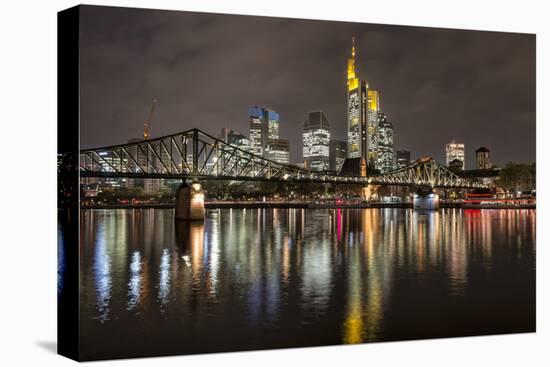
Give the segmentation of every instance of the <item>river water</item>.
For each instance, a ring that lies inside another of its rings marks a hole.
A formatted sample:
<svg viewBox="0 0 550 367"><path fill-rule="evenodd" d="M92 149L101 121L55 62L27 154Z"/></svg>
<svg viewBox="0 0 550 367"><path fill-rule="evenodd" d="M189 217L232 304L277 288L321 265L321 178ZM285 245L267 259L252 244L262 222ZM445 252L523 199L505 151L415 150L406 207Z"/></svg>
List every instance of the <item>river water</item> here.
<svg viewBox="0 0 550 367"><path fill-rule="evenodd" d="M175 222L173 209L130 209L126 210L83 210L80 217L80 340L83 359L130 357L340 344L535 331L535 210L475 210L443 209L432 213L402 209L209 209L204 223Z"/></svg>

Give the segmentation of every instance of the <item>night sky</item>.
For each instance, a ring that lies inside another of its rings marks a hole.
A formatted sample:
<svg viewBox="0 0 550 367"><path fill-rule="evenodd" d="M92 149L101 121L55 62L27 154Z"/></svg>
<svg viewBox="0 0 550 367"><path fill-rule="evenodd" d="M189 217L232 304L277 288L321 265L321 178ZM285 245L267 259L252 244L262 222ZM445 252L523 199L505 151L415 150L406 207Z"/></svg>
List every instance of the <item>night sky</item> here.
<svg viewBox="0 0 550 367"><path fill-rule="evenodd" d="M350 51L352 35L356 36L358 76L380 91L382 109L394 126L394 148L411 150L412 159L428 155L444 163L444 145L452 139L466 143L466 168L473 168L475 150L482 145L490 149L493 162L501 166L511 161L535 161L535 35L476 31L468 31L275 18L85 6L81 12L81 149L122 143L141 136L153 98L159 99L151 127L153 138L197 127L216 136L222 127L229 127L248 135L248 106L265 105L280 113L280 135L291 142L291 162L302 160L301 131L309 110L323 110L328 117L334 139L346 140L346 63Z"/></svg>

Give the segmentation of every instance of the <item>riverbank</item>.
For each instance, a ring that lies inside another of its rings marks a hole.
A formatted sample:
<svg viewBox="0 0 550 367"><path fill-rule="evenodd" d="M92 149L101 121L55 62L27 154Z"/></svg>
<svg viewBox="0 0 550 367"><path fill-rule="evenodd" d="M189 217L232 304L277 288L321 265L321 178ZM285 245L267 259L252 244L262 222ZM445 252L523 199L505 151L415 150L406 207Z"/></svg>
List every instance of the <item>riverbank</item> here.
<svg viewBox="0 0 550 367"><path fill-rule="evenodd" d="M206 202L204 206L208 209L213 208L231 208L240 209L247 208L254 209L263 208L267 209L272 208L299 208L322 209L335 209L340 208L344 209L365 208L401 208L403 209L412 208L412 203L319 203L297 202ZM536 209L536 204L511 205L497 204L490 204L478 205L458 203L440 203L440 208L484 209ZM158 209L173 209L176 205L169 203L162 204L113 204L97 205L81 207L81 209L149 209L153 208Z"/></svg>

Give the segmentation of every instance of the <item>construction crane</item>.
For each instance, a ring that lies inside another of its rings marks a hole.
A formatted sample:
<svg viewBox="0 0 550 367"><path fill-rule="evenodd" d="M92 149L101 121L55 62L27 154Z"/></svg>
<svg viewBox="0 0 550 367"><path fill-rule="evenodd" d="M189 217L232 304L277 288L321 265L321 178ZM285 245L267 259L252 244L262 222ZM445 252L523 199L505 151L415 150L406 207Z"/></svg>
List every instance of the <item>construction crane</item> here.
<svg viewBox="0 0 550 367"><path fill-rule="evenodd" d="M144 126L143 138L144 140L148 140L150 137L150 127L152 120L155 108L157 101L156 97L155 99L153 99L153 100L149 116L147 120L145 121Z"/></svg>

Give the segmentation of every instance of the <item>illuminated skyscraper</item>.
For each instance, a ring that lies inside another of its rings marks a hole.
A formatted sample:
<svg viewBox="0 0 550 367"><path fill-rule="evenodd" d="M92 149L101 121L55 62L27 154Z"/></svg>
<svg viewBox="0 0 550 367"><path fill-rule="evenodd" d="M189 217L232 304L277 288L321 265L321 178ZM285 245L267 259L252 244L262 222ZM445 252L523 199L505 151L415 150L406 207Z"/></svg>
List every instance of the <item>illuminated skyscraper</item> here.
<svg viewBox="0 0 550 367"><path fill-rule="evenodd" d="M329 169L329 154L330 132L330 126L328 120L322 111L316 111L308 113L308 118L304 121L303 129L303 157L307 167L314 171L324 171Z"/></svg>
<svg viewBox="0 0 550 367"><path fill-rule="evenodd" d="M361 81L356 77L355 68L355 40L353 37L352 51L351 58L348 58L347 73L347 78L348 96L347 103L348 125L348 145L347 154L349 158L358 158L362 156L362 149L361 138L362 134L361 127L361 122L362 118L361 112L364 108L365 104L365 99L361 98L362 94Z"/></svg>
<svg viewBox="0 0 550 367"><path fill-rule="evenodd" d="M263 155L262 132L262 117L263 115L262 108L254 106L249 109L249 131L250 149L250 153L261 156Z"/></svg>
<svg viewBox="0 0 550 367"><path fill-rule="evenodd" d="M346 158L347 154L347 143L343 141L335 140L331 140L329 146L329 170L339 173Z"/></svg>
<svg viewBox="0 0 550 367"><path fill-rule="evenodd" d="M348 141L347 158L363 158L370 168L376 168L378 159L378 116L380 105L380 99L378 91L370 89L367 81L359 79L356 74L355 61L356 52L355 45L355 39L353 38L351 58L348 58L347 73L347 83L348 91L347 104L348 126Z"/></svg>
<svg viewBox="0 0 550 367"><path fill-rule="evenodd" d="M393 126L391 122L387 119L384 113L380 112L378 118L378 167L382 173L388 172L394 169L394 158L393 135Z"/></svg>
<svg viewBox="0 0 550 367"><path fill-rule="evenodd" d="M490 169L491 167L490 156L490 152L487 148L483 147L478 148L475 153L476 159L476 169Z"/></svg>
<svg viewBox="0 0 550 367"><path fill-rule="evenodd" d="M464 149L464 144L462 143L456 143L453 139L451 142L446 145L446 163L448 167L453 160L458 160L463 163L462 164L462 170L466 169L465 168L465 161L464 156L465 158Z"/></svg>
<svg viewBox="0 0 550 367"><path fill-rule="evenodd" d="M246 151L250 151L250 142L249 138L242 134L234 130L225 127L221 129L220 140L224 141L224 142L237 147Z"/></svg>
<svg viewBox="0 0 550 367"><path fill-rule="evenodd" d="M271 109L264 108L264 118L265 122L264 126L266 127L263 131L263 138L266 143L270 140L279 139L279 114Z"/></svg>
<svg viewBox="0 0 550 367"><path fill-rule="evenodd" d="M289 164L290 159L289 158L289 144L288 140L282 139L269 139L264 153L264 157L266 158L282 164Z"/></svg>
<svg viewBox="0 0 550 367"><path fill-rule="evenodd" d="M380 96L378 91L373 89L368 89L367 120L367 162L370 168L378 168L377 164L378 160L378 140L379 136L378 131L378 119L380 104ZM368 88L368 82L366 87Z"/></svg>
<svg viewBox="0 0 550 367"><path fill-rule="evenodd" d="M279 139L279 114L273 110L263 107L254 106L249 109L249 128L250 152L254 154L264 156L269 140L275 140Z"/></svg>

